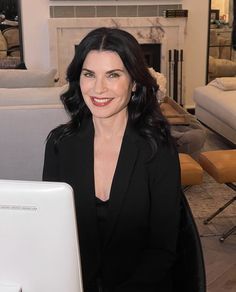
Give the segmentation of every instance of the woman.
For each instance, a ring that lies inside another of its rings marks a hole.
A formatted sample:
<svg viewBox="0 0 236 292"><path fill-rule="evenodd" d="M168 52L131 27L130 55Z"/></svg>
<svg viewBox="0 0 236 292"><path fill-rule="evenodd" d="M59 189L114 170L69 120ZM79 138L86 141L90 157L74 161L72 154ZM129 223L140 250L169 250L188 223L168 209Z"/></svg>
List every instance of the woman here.
<svg viewBox="0 0 236 292"><path fill-rule="evenodd" d="M74 57L68 68L67 75L69 89L61 97L66 109L72 118L69 123L53 130L47 142L43 178L44 180L68 182L74 190L78 227L84 288L84 292L166 292L172 291L171 269L175 260L176 245L180 213L180 181L178 156L172 143L168 124L162 115L156 97L157 85L147 68L139 45L133 36L126 32L115 28L98 28L87 35L78 46Z"/></svg>

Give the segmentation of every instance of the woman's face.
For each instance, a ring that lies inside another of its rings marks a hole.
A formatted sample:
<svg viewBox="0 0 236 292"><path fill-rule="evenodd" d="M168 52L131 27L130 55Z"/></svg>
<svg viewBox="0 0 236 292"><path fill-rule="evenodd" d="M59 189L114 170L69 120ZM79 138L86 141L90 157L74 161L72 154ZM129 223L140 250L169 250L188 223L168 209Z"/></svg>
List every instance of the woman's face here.
<svg viewBox="0 0 236 292"><path fill-rule="evenodd" d="M80 85L82 94L85 102L94 117L99 118L108 118L117 115L127 114L127 105L130 99L131 91L136 89L133 82L120 57L116 52L108 51L100 51L94 50L89 52L84 61L80 77Z"/></svg>

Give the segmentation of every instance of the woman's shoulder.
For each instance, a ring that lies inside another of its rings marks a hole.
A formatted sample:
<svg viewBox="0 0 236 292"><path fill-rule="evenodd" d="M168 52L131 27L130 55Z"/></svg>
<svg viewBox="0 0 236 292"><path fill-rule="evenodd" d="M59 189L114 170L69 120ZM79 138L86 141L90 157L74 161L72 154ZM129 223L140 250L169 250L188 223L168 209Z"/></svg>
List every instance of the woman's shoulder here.
<svg viewBox="0 0 236 292"><path fill-rule="evenodd" d="M70 134L67 130L67 128L65 124L64 124L57 127L50 131L50 132L47 137L47 143L49 144L53 144L58 146L62 143L64 143L67 141L69 141L75 137L78 132L78 131L76 128L75 130L70 132Z"/></svg>
<svg viewBox="0 0 236 292"><path fill-rule="evenodd" d="M47 141L48 143L53 142L59 139L59 138L63 133L63 131L64 125L61 125L55 128L50 131L47 137Z"/></svg>
<svg viewBox="0 0 236 292"><path fill-rule="evenodd" d="M174 144L168 143L161 143L163 144L159 144L154 155L153 155L151 161L150 159L150 164L151 168L152 166L160 168L173 167L178 166L179 162L179 158L177 150Z"/></svg>
<svg viewBox="0 0 236 292"><path fill-rule="evenodd" d="M80 137L86 137L87 135L91 135L92 132L93 134L93 125L91 121L86 119L82 123L74 125L72 122L66 123L68 124L63 124L53 129L49 134L47 138L47 143L52 143L58 146L64 145L72 143Z"/></svg>

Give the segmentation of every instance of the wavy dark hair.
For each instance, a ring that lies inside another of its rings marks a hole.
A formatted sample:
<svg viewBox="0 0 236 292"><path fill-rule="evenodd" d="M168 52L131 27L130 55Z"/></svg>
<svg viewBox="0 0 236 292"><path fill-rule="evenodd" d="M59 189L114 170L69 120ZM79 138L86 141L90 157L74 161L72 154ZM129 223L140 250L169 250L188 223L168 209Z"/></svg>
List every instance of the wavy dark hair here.
<svg viewBox="0 0 236 292"><path fill-rule="evenodd" d="M140 135L146 138L151 146L153 155L157 150L159 144L170 144L170 131L168 123L162 114L156 96L158 86L155 79L150 74L140 46L136 39L132 35L127 32L117 28L111 28L101 27L89 32L80 43L76 47L75 54L73 59L67 70L67 80L69 83L69 87L67 91L61 95L61 99L71 119L67 124L61 126L59 140L76 132L83 120L87 117L92 116L84 101L81 91L79 82L83 64L87 55L91 50L104 51L111 51L115 52L119 55L131 78L136 84L136 89L129 101L128 106L128 117L134 128L136 128Z"/></svg>

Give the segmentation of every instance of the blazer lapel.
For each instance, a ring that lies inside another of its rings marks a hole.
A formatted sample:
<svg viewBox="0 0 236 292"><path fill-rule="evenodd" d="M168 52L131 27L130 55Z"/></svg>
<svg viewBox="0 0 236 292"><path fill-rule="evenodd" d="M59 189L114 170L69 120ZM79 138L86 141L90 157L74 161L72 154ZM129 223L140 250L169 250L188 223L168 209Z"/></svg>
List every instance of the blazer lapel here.
<svg viewBox="0 0 236 292"><path fill-rule="evenodd" d="M130 125L128 124L124 135L119 156L112 184L110 196L110 201L108 217L107 224L107 230L104 242L104 248L108 243L110 238L111 238L113 230L121 208L122 207L122 203L125 197L126 193L133 171L138 153L138 147L136 141L136 135L133 131Z"/></svg>
<svg viewBox="0 0 236 292"><path fill-rule="evenodd" d="M75 153L72 153L73 160L71 160L71 164L74 166L73 177L72 179L75 183L75 198L76 210L79 223L78 228L79 233L83 234L83 238L81 238L81 241L85 240L84 242L89 244L98 254L99 248L98 244L99 240L96 215L96 208L94 195L95 191L94 184L94 130L92 120L89 120L82 126L78 134L75 139L74 148Z"/></svg>

